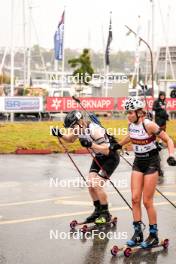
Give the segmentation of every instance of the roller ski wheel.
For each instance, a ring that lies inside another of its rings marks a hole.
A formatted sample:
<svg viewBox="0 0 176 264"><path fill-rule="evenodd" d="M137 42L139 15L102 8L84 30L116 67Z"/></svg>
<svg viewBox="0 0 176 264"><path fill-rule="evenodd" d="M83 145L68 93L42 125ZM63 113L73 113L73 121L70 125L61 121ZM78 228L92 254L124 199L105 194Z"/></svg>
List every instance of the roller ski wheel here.
<svg viewBox="0 0 176 264"><path fill-rule="evenodd" d="M163 239L165 240L161 241L161 244L165 250L166 249L169 247L169 239Z"/></svg>
<svg viewBox="0 0 176 264"><path fill-rule="evenodd" d="M70 222L70 227L72 230L75 229L75 228L78 224L79 223L75 220L74 220Z"/></svg>
<svg viewBox="0 0 176 264"><path fill-rule="evenodd" d="M114 245L111 250L111 254L114 256L117 256L119 252L123 251L124 252L126 248L126 245L122 247L118 247L117 245Z"/></svg>
<svg viewBox="0 0 176 264"><path fill-rule="evenodd" d="M130 256L132 253L132 248L128 247L124 250L124 256L126 257L130 257Z"/></svg>
<svg viewBox="0 0 176 264"><path fill-rule="evenodd" d="M86 224L84 225L83 226L80 230L84 235L87 231L88 233L88 229L89 230L87 225Z"/></svg>
<svg viewBox="0 0 176 264"><path fill-rule="evenodd" d="M117 217L114 217L112 220L112 224L114 228L117 224Z"/></svg>
<svg viewBox="0 0 176 264"><path fill-rule="evenodd" d="M111 249L111 253L113 256L117 256L117 255L119 251L118 245L117 247L116 245L112 247L114 248Z"/></svg>

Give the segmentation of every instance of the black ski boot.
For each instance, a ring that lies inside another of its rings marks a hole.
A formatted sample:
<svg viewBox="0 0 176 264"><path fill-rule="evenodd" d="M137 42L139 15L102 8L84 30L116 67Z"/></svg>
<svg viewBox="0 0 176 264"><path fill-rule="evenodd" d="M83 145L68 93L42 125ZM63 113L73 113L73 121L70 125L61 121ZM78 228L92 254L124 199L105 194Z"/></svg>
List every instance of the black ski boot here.
<svg viewBox="0 0 176 264"><path fill-rule="evenodd" d="M143 234L141 226L141 221L136 221L138 222L133 222L134 230L135 230L134 234L131 239L127 241L127 245L130 247L134 247L140 245L143 241Z"/></svg>
<svg viewBox="0 0 176 264"><path fill-rule="evenodd" d="M158 233L157 224L153 224L155 225L149 225L149 235L145 241L141 243L141 247L144 249L148 248L152 248L153 246L157 246L159 242L158 235Z"/></svg>
<svg viewBox="0 0 176 264"><path fill-rule="evenodd" d="M85 221L86 223L90 223L95 222L95 221L100 215L101 206L99 200L95 201L94 202L95 209L91 215L87 217Z"/></svg>
<svg viewBox="0 0 176 264"><path fill-rule="evenodd" d="M95 220L95 224L99 225L108 223L109 222L110 222L112 216L109 211L108 208L108 204L104 204L106 205L101 205L101 209L99 217Z"/></svg>

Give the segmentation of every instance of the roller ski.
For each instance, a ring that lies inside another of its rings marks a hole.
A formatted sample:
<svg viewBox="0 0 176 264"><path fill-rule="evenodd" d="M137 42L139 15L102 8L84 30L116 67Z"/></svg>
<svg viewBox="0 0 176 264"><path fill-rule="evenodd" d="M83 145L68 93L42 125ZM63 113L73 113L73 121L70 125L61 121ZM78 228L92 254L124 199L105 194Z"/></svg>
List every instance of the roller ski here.
<svg viewBox="0 0 176 264"><path fill-rule="evenodd" d="M143 241L143 233L142 228L141 224L142 225L141 221L136 221L138 222L133 222L134 232L134 233L131 239L127 241L127 245L126 245L123 247L119 248L118 246L114 246L111 250L111 254L114 256L115 256L119 253L117 252L123 251L128 247L130 248L139 246Z"/></svg>
<svg viewBox="0 0 176 264"><path fill-rule="evenodd" d="M115 227L117 223L117 217L115 217L113 218L109 212L108 208L108 204L102 205L100 205L99 201L95 201L94 204L95 208L93 213L88 217L87 217L85 221L80 223L75 220L74 220L70 223L70 227L72 231L76 229L77 226L81 232L85 233L98 228Z"/></svg>
<svg viewBox="0 0 176 264"><path fill-rule="evenodd" d="M70 224L71 231L72 230L73 230L77 227L82 227L80 226L86 225L92 223L94 223L96 219L100 216L100 206L98 205L94 207L96 208L95 209L91 215L87 217L85 221L83 222L78 222L77 220L73 220Z"/></svg>
<svg viewBox="0 0 176 264"><path fill-rule="evenodd" d="M132 254L138 252L142 250L151 250L154 248L162 247L165 249L167 249L169 245L169 241L168 239L164 239L160 241L159 242L158 235L157 225L150 225L149 234L148 238L140 243L139 242L140 239L143 240L143 236L140 232L138 233L137 233L135 229L135 232L132 238L132 239L127 242L127 245L121 248L118 248L118 246L114 246L111 250L111 254L114 256L115 256L119 253L117 252L123 251L124 255L124 256L128 257ZM139 228L137 231L140 231ZM139 237L137 240L136 237Z"/></svg>
<svg viewBox="0 0 176 264"><path fill-rule="evenodd" d="M109 227L115 227L117 224L117 217L112 217L111 215L107 218L103 215L101 214L98 218L94 219L94 221L89 217L83 222L78 222L77 220L73 220L70 224L71 231L79 230L80 231L83 233L91 232L93 230L97 229L101 229ZM92 220L91 222L89 221Z"/></svg>
<svg viewBox="0 0 176 264"><path fill-rule="evenodd" d="M111 254L114 256L117 256L122 250L125 257L129 257L134 253L144 250L151 250L155 248L160 248L160 247L164 249L167 249L169 246L169 239L166 238L166 239L161 240L161 241L154 245L146 248L141 247L143 246L132 247L128 247L126 244L123 248L122 246L121 248L115 245L111 250Z"/></svg>

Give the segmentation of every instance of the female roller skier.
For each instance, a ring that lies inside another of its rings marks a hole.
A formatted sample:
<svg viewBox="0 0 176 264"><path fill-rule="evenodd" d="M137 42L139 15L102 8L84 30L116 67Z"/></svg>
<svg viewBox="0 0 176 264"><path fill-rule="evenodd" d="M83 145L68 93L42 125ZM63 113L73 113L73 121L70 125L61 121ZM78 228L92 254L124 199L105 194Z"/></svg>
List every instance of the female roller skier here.
<svg viewBox="0 0 176 264"><path fill-rule="evenodd" d="M69 129L68 134L64 133L63 135L59 129L52 128L52 135L57 136L63 139L64 141L72 143L79 138L81 145L84 147L92 149L95 154L95 157L99 164L93 159L89 172L88 180L89 186L89 192L95 208L92 214L86 218L85 222L94 222L97 224L104 224L110 221L111 217L110 213L108 209L108 200L107 195L103 187L106 180L107 176L110 177L118 165L119 163L119 156L117 152L113 150L113 146L112 146L104 128L92 122L85 120L81 112L75 110L68 113L65 118L64 123L64 127Z"/></svg>
<svg viewBox="0 0 176 264"><path fill-rule="evenodd" d="M167 161L170 166L176 166L176 161L174 157L174 145L172 140L165 131L161 130L159 126L154 122L146 118L146 113L144 109L144 102L137 98L130 98L124 102L124 107L127 113L127 117L129 122L129 132L127 136L117 145L117 149L120 149L124 145L130 142L132 143L134 152L135 152L135 157L132 170L131 179L132 203L134 223L133 221L134 230L134 234L130 240L127 243L128 246L136 246L141 244L142 247L145 248L151 247L158 244L159 241L158 236L157 217L153 202L153 199L156 188L158 176L158 172L160 169L160 160L158 151L156 145L156 136L163 140L167 145L168 150L169 154ZM143 203L147 211L149 222L149 235L145 241L143 241L143 232L141 226L142 215L141 208L141 201L143 195Z"/></svg>

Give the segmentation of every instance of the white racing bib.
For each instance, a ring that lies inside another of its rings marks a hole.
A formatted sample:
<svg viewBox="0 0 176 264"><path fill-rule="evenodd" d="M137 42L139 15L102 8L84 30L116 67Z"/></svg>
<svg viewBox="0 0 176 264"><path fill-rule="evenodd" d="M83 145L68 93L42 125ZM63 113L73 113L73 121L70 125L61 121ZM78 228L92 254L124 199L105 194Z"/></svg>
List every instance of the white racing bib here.
<svg viewBox="0 0 176 264"><path fill-rule="evenodd" d="M144 126L152 121L146 119L145 118L144 123L137 124L131 123L129 126L129 133L131 141L133 145L133 149L136 154L140 154L149 152L152 150L157 148L155 142L156 144L156 136L154 135L149 135L146 131Z"/></svg>

